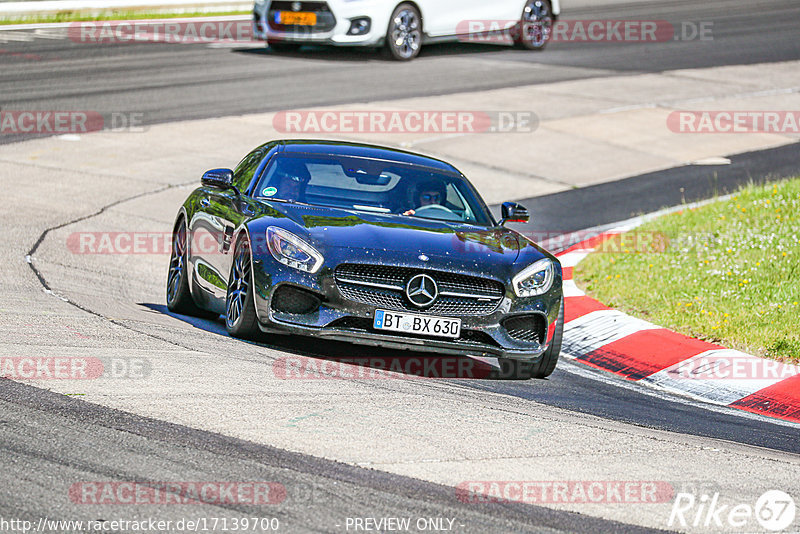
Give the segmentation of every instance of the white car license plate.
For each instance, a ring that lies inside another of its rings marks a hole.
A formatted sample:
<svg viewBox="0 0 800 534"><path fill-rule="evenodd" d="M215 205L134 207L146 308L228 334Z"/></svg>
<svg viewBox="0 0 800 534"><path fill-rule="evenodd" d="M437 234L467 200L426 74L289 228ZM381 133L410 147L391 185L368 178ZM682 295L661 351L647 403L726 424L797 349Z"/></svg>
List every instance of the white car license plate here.
<svg viewBox="0 0 800 534"><path fill-rule="evenodd" d="M317 23L317 15L313 12L302 12L280 11L275 12L275 21L277 24L286 25L315 26Z"/></svg>
<svg viewBox="0 0 800 534"><path fill-rule="evenodd" d="M373 326L378 330L385 330L449 338L456 338L460 337L461 319L456 319L392 312L383 310L376 310Z"/></svg>

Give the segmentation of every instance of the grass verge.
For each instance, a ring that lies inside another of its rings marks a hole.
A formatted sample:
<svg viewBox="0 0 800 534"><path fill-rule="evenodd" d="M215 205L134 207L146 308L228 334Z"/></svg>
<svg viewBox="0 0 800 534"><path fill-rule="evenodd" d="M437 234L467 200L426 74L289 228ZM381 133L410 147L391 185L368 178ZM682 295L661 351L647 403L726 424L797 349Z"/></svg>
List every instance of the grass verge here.
<svg viewBox="0 0 800 534"><path fill-rule="evenodd" d="M697 208L683 210L654 220L601 246L575 268L575 281L586 293L607 305L667 328L728 347L786 362L800 363L800 178L760 186L746 186L728 199Z"/></svg>
<svg viewBox="0 0 800 534"><path fill-rule="evenodd" d="M0 19L0 25L52 23L96 21L166 19L175 18L212 17L219 16L248 15L251 11L194 12L190 13L156 13L137 11L126 11L108 10L97 16L79 12L67 12L51 15L34 15Z"/></svg>

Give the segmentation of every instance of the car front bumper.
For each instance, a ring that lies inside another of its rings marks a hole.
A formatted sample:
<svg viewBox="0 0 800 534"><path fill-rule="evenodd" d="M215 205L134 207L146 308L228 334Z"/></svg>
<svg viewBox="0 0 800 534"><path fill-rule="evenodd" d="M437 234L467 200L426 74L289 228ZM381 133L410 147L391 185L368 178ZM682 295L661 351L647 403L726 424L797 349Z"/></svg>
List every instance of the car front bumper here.
<svg viewBox="0 0 800 534"><path fill-rule="evenodd" d="M326 2L302 2L302 9L318 13L318 24L314 26L282 26L276 23L274 16L275 12L283 7L284 2L280 3L269 1L255 4L253 15L253 33L255 38L274 43L324 44L344 46L380 46L383 42L391 13L379 2L362 1L358 2L350 2L343 0L330 0ZM352 21L366 17L370 18L370 28L368 32L358 35L348 35Z"/></svg>
<svg viewBox="0 0 800 534"><path fill-rule="evenodd" d="M546 294L529 298L518 298L508 289L494 311L486 315L465 315L431 314L462 319L461 338L449 339L375 330L372 325L376 309L393 309L349 300L339 291L332 268L324 268L314 276L276 263L268 254L254 258L255 305L260 329L268 333L285 333L310 336L359 344L442 354L536 360L546 351L553 339L562 300L560 269L551 289ZM273 301L280 288L293 288L316 295L321 303L310 313L288 313L276 310ZM524 341L510 336L503 323L509 317L534 315L540 318L543 331L542 341ZM424 311L401 311L426 315Z"/></svg>

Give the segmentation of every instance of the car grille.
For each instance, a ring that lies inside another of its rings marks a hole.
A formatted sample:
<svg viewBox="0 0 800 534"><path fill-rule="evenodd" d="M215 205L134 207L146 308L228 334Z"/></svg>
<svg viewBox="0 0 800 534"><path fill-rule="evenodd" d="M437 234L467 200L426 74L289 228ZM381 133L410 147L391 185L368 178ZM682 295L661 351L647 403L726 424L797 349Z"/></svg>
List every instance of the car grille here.
<svg viewBox="0 0 800 534"><path fill-rule="evenodd" d="M546 321L542 315L538 314L529 314L509 318L503 321L503 326L507 331L508 335L515 340L526 342L536 342L542 345L545 341Z"/></svg>
<svg viewBox="0 0 800 534"><path fill-rule="evenodd" d="M324 32L330 31L335 27L336 23L335 17L326 2L313 1L309 2L300 2L301 6L300 10L294 10L291 5L296 2L288 1L273 1L270 6L267 18L270 28L277 31L302 34ZM317 16L317 23L313 26L289 25L277 24L275 14L280 11L287 11L314 12Z"/></svg>
<svg viewBox="0 0 800 534"><path fill-rule="evenodd" d="M459 274L399 267L361 264L343 264L336 269L335 278L338 289L345 298L349 300L389 310L449 316L481 316L493 313L501 303L504 293L504 287L502 283L492 280ZM408 302L405 296L405 289L409 280L416 275L425 273L435 280L440 294L435 303L422 311Z"/></svg>
<svg viewBox="0 0 800 534"><path fill-rule="evenodd" d="M378 331L373 328L373 321L369 319L357 317L344 317L329 324L326 328L331 328L351 330L363 333L377 333L384 335L396 337L427 338L427 336L390 331ZM492 337L485 333L477 330L462 329L459 338L453 339L448 339L442 338L443 341L457 342L464 345L479 347L488 345L499 348L499 345Z"/></svg>

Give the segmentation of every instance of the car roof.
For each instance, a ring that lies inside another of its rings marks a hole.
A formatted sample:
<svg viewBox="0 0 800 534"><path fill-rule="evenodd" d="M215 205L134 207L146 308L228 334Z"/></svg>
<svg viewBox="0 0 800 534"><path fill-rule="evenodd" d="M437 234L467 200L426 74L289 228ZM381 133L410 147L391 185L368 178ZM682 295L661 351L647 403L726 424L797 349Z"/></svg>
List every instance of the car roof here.
<svg viewBox="0 0 800 534"><path fill-rule="evenodd" d="M358 157L383 160L427 167L461 175L459 171L449 163L433 158L413 153L391 148L359 143L317 140L281 140L284 153L337 155Z"/></svg>

